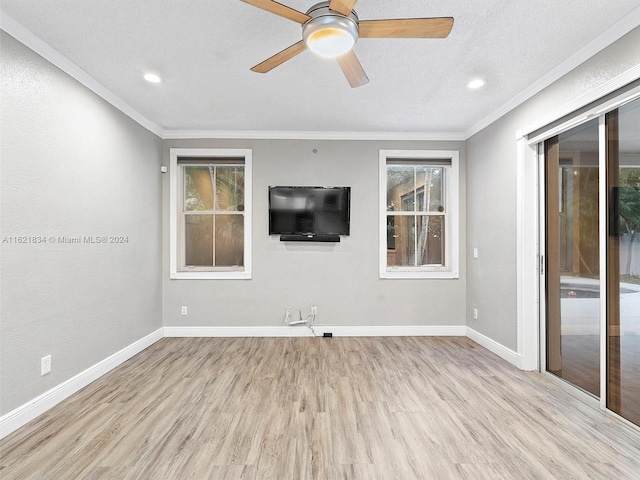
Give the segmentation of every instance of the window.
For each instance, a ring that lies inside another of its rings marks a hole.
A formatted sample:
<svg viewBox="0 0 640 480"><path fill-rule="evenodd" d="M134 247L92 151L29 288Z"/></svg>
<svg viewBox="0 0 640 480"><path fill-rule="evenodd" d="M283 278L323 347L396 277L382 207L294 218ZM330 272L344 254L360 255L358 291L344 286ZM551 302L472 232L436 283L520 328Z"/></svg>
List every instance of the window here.
<svg viewBox="0 0 640 480"><path fill-rule="evenodd" d="M251 279L251 150L193 149L170 149L170 200L171 204L170 219L170 277L177 279Z"/></svg>
<svg viewBox="0 0 640 480"><path fill-rule="evenodd" d="M458 169L459 155L457 151L398 151L380 150L380 278L458 278L459 249L458 192Z"/></svg>

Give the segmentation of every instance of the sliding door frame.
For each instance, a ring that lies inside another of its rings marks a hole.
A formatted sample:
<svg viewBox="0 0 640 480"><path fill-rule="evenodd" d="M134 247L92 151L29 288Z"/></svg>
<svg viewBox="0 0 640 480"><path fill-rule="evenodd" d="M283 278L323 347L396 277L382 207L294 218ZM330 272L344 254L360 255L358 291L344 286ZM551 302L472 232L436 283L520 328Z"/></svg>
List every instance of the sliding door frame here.
<svg viewBox="0 0 640 480"><path fill-rule="evenodd" d="M545 182L539 180L538 195L538 220L539 228L537 234L540 253L538 259L539 266L538 271L538 288L539 306L537 322L540 330L539 338L539 342L537 346L540 360L539 367L539 372L547 372L547 360L545 339L547 338L546 313L547 309L547 302L545 292L547 281L546 277L547 273L546 264L547 258L546 243L545 239L547 234L546 223L544 220L544 214L547 208L546 201ZM536 159L539 178L544 180L546 167L545 164L545 157L544 142L540 142L534 145L537 152Z"/></svg>
<svg viewBox="0 0 640 480"><path fill-rule="evenodd" d="M545 345L546 306L544 296L545 291L546 255L544 241L546 235L543 214L545 210L544 179L544 150L541 146L545 140L594 118L599 117L599 208L600 290L600 399L596 398L558 378L556 383L563 384L571 392L637 428L638 427L607 408L607 274L607 171L606 114L640 97L640 77L629 80L627 76L625 84L617 85L613 81L609 86L612 90L602 92L600 97L592 98L583 105L570 105L573 109L533 124L516 133L517 144L518 200L517 210L518 286L518 351L522 370L539 370L550 378L556 378L547 372Z"/></svg>
<svg viewBox="0 0 640 480"><path fill-rule="evenodd" d="M599 114L599 234L600 238L599 245L600 277L600 392L600 409L607 409L607 386L608 358L607 353L608 331L607 327L608 313L608 289L609 278L607 266L608 262L608 214L607 210L608 206L607 157L606 111Z"/></svg>

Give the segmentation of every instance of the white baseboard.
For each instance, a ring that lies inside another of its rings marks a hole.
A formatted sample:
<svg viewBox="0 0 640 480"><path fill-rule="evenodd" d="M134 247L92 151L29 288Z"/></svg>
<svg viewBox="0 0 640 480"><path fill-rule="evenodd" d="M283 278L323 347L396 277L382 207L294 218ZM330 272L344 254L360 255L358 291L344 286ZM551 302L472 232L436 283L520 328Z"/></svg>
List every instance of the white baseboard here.
<svg viewBox="0 0 640 480"><path fill-rule="evenodd" d="M6 436L40 415L127 360L159 340L163 338L163 329L161 328L148 335L83 371L73 377L42 394L30 401L0 417L0 439Z"/></svg>
<svg viewBox="0 0 640 480"><path fill-rule="evenodd" d="M469 327L466 327L466 336L498 356L520 369L523 369L522 364L522 359L521 355L484 335L476 331Z"/></svg>
<svg viewBox="0 0 640 480"><path fill-rule="evenodd" d="M176 326L164 327L164 336L167 337L270 337L291 337L312 336L312 332L308 328L303 325L297 326L273 326L251 327L223 327L201 326Z"/></svg>
<svg viewBox="0 0 640 480"><path fill-rule="evenodd" d="M334 336L357 337L399 336L465 336L465 326L363 326L323 326L315 327L317 333L331 332Z"/></svg>
<svg viewBox="0 0 640 480"><path fill-rule="evenodd" d="M164 337L309 337L314 335L304 324L296 326L233 327L214 327L206 326L164 327ZM333 336L354 337L385 336L465 336L466 326L344 326L314 325L316 335L321 336L326 332L331 332Z"/></svg>

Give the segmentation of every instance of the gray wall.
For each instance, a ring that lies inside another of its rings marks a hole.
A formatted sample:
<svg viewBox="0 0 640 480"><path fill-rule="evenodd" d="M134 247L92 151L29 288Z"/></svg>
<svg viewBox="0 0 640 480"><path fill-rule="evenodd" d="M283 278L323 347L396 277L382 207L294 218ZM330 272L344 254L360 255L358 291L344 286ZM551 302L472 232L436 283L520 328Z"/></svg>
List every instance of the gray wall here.
<svg viewBox="0 0 640 480"><path fill-rule="evenodd" d="M122 235L128 237L128 243L113 245L44 243L35 245L2 243L0 263L1 280L0 351L1 415L12 410L161 327L161 175L160 171L162 141L8 35L2 32L1 137L1 237L23 236L65 236ZM52 354L52 373L40 376L40 357Z"/></svg>
<svg viewBox="0 0 640 480"><path fill-rule="evenodd" d="M304 308L307 314L312 303L318 306L317 324L348 326L415 325L464 325L466 285L465 250L465 161L464 142L317 141L255 140L190 140L165 142L164 162L169 165L169 147L228 148L252 148L253 155L253 278L249 280L169 280L169 261L168 212L169 183L167 174L163 186L164 227L163 232L163 321L165 326L282 326L285 307ZM380 149L443 149L460 151L461 190L460 241L460 280L379 280L378 275L378 155ZM351 222L351 235L334 244L280 242L278 236L268 236L268 185L343 185L352 187ZM189 306L189 316L180 316L180 305Z"/></svg>
<svg viewBox="0 0 640 480"><path fill-rule="evenodd" d="M609 47L603 50L520 106L467 140L467 256L468 260L467 291L467 326L516 351L517 345L516 316L516 137L517 131L564 106L640 63L640 28L636 28ZM479 249L479 259L472 259L473 246ZM473 320L473 307L479 310L479 320Z"/></svg>

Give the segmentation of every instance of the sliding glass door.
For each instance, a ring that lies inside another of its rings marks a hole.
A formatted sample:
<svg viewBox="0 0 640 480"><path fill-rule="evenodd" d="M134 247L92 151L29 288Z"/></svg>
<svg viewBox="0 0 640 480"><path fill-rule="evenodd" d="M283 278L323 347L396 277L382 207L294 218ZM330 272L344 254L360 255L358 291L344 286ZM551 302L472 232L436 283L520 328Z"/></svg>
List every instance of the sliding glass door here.
<svg viewBox="0 0 640 480"><path fill-rule="evenodd" d="M602 400L600 404L640 426L640 98L619 106L545 140L541 146L544 152L543 213L545 259L541 271L544 294L544 352L548 372Z"/></svg>
<svg viewBox="0 0 640 480"><path fill-rule="evenodd" d="M608 273L607 290L608 303L607 314L607 404L608 408L640 426L640 242L640 146L640 99L607 114L606 119L606 131L608 210L609 214L607 256Z"/></svg>
<svg viewBox="0 0 640 480"><path fill-rule="evenodd" d="M546 246L547 262L546 285L546 346L546 363L548 371L596 396L600 396L600 299L599 216L599 141L598 120L596 119L547 140L545 144L546 208Z"/></svg>

